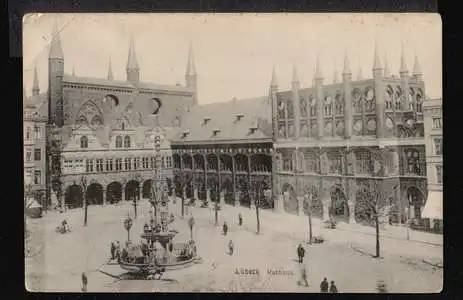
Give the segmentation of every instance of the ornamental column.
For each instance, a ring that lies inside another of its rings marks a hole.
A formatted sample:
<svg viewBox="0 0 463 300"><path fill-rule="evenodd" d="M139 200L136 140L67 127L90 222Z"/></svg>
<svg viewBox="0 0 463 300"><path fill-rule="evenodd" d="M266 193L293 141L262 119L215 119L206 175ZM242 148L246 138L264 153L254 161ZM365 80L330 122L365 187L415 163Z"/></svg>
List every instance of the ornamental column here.
<svg viewBox="0 0 463 300"><path fill-rule="evenodd" d="M356 191L357 189L355 180L349 180L348 185L348 198L349 218L349 223L351 224L355 224L356 222L355 215L356 195Z"/></svg>
<svg viewBox="0 0 463 300"><path fill-rule="evenodd" d="M106 205L107 199L107 193L106 189L103 189L102 191L103 195L102 193L103 199L103 205Z"/></svg>

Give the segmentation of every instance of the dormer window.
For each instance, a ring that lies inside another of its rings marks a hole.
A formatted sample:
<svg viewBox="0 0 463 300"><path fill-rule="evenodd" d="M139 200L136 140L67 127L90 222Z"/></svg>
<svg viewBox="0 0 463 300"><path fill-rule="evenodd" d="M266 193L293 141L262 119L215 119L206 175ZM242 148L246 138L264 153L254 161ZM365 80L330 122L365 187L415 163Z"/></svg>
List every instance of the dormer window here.
<svg viewBox="0 0 463 300"><path fill-rule="evenodd" d="M204 117L204 122L203 123L204 125L208 123L211 119L210 117Z"/></svg>
<svg viewBox="0 0 463 300"><path fill-rule="evenodd" d="M236 115L236 121L240 121L244 116L244 114L240 113Z"/></svg>
<svg viewBox="0 0 463 300"><path fill-rule="evenodd" d="M218 134L219 132L220 134L220 129L217 128L213 130L213 136L217 136Z"/></svg>
<svg viewBox="0 0 463 300"><path fill-rule="evenodd" d="M256 125L252 125L249 129L250 129L250 133L252 134L256 132L258 128Z"/></svg>

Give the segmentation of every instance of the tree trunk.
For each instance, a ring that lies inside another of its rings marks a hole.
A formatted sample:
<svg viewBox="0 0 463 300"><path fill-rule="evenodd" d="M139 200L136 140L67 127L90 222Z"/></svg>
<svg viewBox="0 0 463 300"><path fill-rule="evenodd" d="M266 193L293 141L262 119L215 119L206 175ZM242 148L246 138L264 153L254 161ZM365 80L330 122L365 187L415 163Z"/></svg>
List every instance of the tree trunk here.
<svg viewBox="0 0 463 300"><path fill-rule="evenodd" d="M184 196L182 192L181 201L181 215L183 219L184 216Z"/></svg>
<svg viewBox="0 0 463 300"><path fill-rule="evenodd" d="M257 234L260 234L260 223L259 210L259 206L260 205L256 204L256 209L257 225Z"/></svg>
<svg viewBox="0 0 463 300"><path fill-rule="evenodd" d="M215 224L217 227L218 223L218 202L216 198L215 205Z"/></svg>
<svg viewBox="0 0 463 300"><path fill-rule="evenodd" d="M190 240L193 240L193 227L190 227Z"/></svg>
<svg viewBox="0 0 463 300"><path fill-rule="evenodd" d="M379 219L377 215L375 218L376 236L376 257L379 258L380 258L380 241L379 224Z"/></svg>
<svg viewBox="0 0 463 300"><path fill-rule="evenodd" d="M87 226L87 217L88 207L87 198L88 197L84 196L84 206L85 204L84 211L84 226Z"/></svg>
<svg viewBox="0 0 463 300"><path fill-rule="evenodd" d="M311 214L310 210L308 214L309 226L309 244L312 244L313 237L312 224Z"/></svg>

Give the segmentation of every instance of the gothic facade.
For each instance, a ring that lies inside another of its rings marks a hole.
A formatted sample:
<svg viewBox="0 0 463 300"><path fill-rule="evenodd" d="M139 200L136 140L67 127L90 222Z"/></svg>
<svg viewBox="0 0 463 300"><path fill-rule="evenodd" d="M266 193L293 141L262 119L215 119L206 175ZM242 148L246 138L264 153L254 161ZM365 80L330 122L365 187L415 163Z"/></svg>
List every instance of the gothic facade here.
<svg viewBox="0 0 463 300"><path fill-rule="evenodd" d="M372 78L353 81L348 59L346 54L341 82L325 83L318 59L312 88L301 89L296 68L294 70L291 90L279 92L274 72L269 95L272 102L272 117L275 152L273 187L277 205L281 210L297 214L308 213L308 209L326 219L331 215L352 222L363 222L366 205L362 192L373 184L385 193L383 206L388 208L393 221L405 221L410 214L418 220L426 198L426 174L423 117L423 102L425 98L425 89L418 60L415 59L412 77L408 73L403 56L399 76L390 76L386 61L383 69L376 50Z"/></svg>
<svg viewBox="0 0 463 300"><path fill-rule="evenodd" d="M41 103L48 119L47 134L47 157L49 169L47 178L48 196L54 193L70 207L82 206L84 197L91 204L114 203L122 199L150 197L156 155L160 154L167 177L171 178L172 157L170 147L170 132L180 125L184 112L197 104L197 77L191 47L189 54L184 86L177 85L167 86L141 81L133 37L131 38L126 69L127 78L123 81L115 80L112 73L111 61L109 61L107 78L93 78L76 76L63 73L65 60L58 31L55 25L55 33L52 40L48 60L48 92L40 94L37 86L30 101ZM154 138L161 138L161 153L155 153Z"/></svg>

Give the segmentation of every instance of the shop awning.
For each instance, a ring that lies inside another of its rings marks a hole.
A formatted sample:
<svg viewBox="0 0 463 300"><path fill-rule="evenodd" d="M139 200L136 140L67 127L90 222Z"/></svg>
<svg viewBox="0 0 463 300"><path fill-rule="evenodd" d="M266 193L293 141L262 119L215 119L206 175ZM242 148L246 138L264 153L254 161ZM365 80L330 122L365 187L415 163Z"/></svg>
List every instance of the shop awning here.
<svg viewBox="0 0 463 300"><path fill-rule="evenodd" d="M429 191L428 193L428 197L426 203L422 212L422 218L438 219L441 220L443 219L443 215L442 211L443 205L443 192L441 191Z"/></svg>

